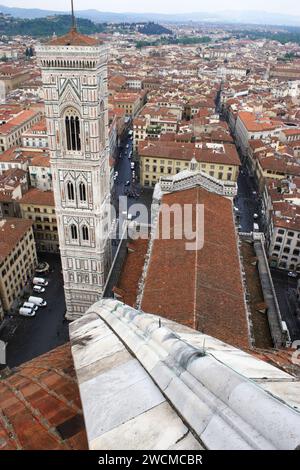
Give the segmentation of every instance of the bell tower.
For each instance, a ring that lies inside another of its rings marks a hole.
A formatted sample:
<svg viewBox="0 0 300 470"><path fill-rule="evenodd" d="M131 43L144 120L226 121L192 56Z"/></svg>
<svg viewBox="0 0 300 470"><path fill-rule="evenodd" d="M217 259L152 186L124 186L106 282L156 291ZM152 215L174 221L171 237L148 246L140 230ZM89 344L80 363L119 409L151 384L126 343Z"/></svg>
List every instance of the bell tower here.
<svg viewBox="0 0 300 470"><path fill-rule="evenodd" d="M101 298L111 262L111 252L109 236L111 223L110 201L109 164L107 66L107 47L92 38L81 34L76 29L72 0L72 28L65 36L54 38L46 45L36 47L39 64L42 70L42 76L53 181L53 186L56 208L67 311L67 318L73 320L83 315L89 307Z"/></svg>

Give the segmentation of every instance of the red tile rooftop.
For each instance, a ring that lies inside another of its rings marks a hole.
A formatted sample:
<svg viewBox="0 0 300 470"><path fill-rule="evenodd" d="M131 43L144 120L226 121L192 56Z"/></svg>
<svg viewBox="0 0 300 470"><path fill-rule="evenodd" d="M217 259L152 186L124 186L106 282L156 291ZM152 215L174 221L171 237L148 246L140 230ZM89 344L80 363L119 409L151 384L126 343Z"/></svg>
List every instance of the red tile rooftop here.
<svg viewBox="0 0 300 470"><path fill-rule="evenodd" d="M262 131L274 130L278 128L283 127L283 123L277 120L273 120L266 116L259 116L257 117L255 113L250 112L240 111L238 115L249 132L258 132Z"/></svg>
<svg viewBox="0 0 300 470"><path fill-rule="evenodd" d="M22 238L33 225L32 221L19 218L6 218L0 220L0 264L8 256Z"/></svg>
<svg viewBox="0 0 300 470"><path fill-rule="evenodd" d="M39 113L39 111L34 109L27 109L29 110L24 110L22 111L18 114L10 119L7 123L0 126L0 134L5 134L9 133L19 126L26 123L29 119L31 119Z"/></svg>
<svg viewBox="0 0 300 470"><path fill-rule="evenodd" d="M69 344L67 344L10 371L0 377L0 450L87 450L88 447L80 397Z"/></svg>
<svg viewBox="0 0 300 470"><path fill-rule="evenodd" d="M244 293L242 283L236 233L234 224L231 201L221 196L210 193L203 189L199 188L163 196L163 202L170 207L174 204L193 204L194 217L195 221L195 204L204 204L204 248L198 251L187 251L185 246L186 240L165 240L160 237L155 239L145 284L142 302L142 310L163 316L213 336L232 345L244 348L249 346L248 333L248 326L244 300ZM171 234L174 230L174 218L172 219ZM160 221L162 216L160 212Z"/></svg>
<svg viewBox="0 0 300 470"><path fill-rule="evenodd" d="M138 288L138 283L141 277L145 261L145 256L147 252L148 244L149 240L138 239L129 242L127 246L127 254L121 273L117 287L115 288L115 292L122 302L135 308Z"/></svg>
<svg viewBox="0 0 300 470"><path fill-rule="evenodd" d="M95 46L99 44L99 40L97 40L91 37L84 35L80 33L74 28L72 28L67 34L51 40L48 44L51 46Z"/></svg>
<svg viewBox="0 0 300 470"><path fill-rule="evenodd" d="M190 160L194 155L198 162L216 163L240 166L240 160L235 146L230 144L224 144L224 152L211 149L212 148L205 148L205 146L201 149L195 147L195 144L191 143L187 143L163 141L158 143L154 142L149 143L150 142L141 142L138 148L138 152L141 157L151 157L166 158L172 160Z"/></svg>
<svg viewBox="0 0 300 470"><path fill-rule="evenodd" d="M42 205L54 207L55 206L54 199L54 195L52 191L43 191L36 188L31 188L22 198L19 202L22 204Z"/></svg>

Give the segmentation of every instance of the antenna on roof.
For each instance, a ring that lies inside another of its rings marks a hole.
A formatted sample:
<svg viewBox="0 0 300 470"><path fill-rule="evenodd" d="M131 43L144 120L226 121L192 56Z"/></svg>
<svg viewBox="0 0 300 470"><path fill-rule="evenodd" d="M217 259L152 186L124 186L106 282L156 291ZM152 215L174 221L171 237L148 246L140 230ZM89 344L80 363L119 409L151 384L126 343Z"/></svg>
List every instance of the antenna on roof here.
<svg viewBox="0 0 300 470"><path fill-rule="evenodd" d="M72 24L72 30L76 31L76 22L74 13L74 9L73 0L71 0L71 8Z"/></svg>

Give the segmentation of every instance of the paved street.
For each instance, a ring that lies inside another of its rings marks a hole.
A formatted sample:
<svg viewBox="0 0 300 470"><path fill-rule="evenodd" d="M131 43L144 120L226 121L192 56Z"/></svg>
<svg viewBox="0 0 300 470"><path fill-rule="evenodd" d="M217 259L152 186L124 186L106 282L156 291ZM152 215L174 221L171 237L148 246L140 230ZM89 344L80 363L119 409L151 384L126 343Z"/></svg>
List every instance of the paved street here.
<svg viewBox="0 0 300 470"><path fill-rule="evenodd" d="M48 261L50 268L49 276L45 276L49 282L45 293L40 295L47 301L48 305L46 308L39 308L37 315L33 318L15 317L1 333L0 338L8 342L7 351L7 366L13 367L32 359L61 345L68 341L68 323L64 320L65 310L63 283L60 260L59 255L50 255L48 256L40 256L38 260L44 260Z"/></svg>
<svg viewBox="0 0 300 470"><path fill-rule="evenodd" d="M134 162L133 156L130 160L128 157L132 149L132 141L129 137L125 142L118 162L114 170L119 174L115 183L114 194L115 201L120 196L124 196L127 192L137 196L132 198L129 194L127 200L127 211L131 213L130 208L135 204L144 204L148 210L148 219L140 217L143 223L149 223L151 219L151 207L153 190L141 188L138 182L139 172L139 167L137 162L135 162L135 170L136 181L133 180L131 167L131 163ZM130 148L126 149L127 144ZM131 183L126 186L127 182ZM134 217L137 214L133 213Z"/></svg>
<svg viewBox="0 0 300 470"><path fill-rule="evenodd" d="M271 269L272 276L282 317L284 321L286 321L291 337L292 341L300 340L300 315L297 316L296 288L297 284L297 280L292 278L288 277L287 272L276 269Z"/></svg>
<svg viewBox="0 0 300 470"><path fill-rule="evenodd" d="M46 289L45 293L41 295L48 303L47 308L40 308L37 313L36 317L31 319L17 316L6 319L5 327L0 332L0 338L8 343L6 352L7 364L10 367L14 367L34 358L59 346L68 341L68 322L64 320L65 310L65 303L60 258L58 255L45 255L38 257L40 261L46 260L51 267L49 276L44 276L49 280L49 284ZM150 217L150 212L153 190L141 190L140 186L132 181L132 172L130 164L132 160L128 159L128 155L132 148L132 141L128 138L116 168L119 174L115 187L117 196L124 195L125 191L136 192L139 196L138 198L128 197L128 211L133 204L142 203L146 205ZM130 181L130 186L125 186L126 181ZM138 168L136 167L136 174L138 177ZM128 143L130 149L125 149ZM142 221L148 223L150 219Z"/></svg>
<svg viewBox="0 0 300 470"><path fill-rule="evenodd" d="M287 272L275 269L272 269L271 272L276 293L282 317L284 321L286 321L292 340L300 339L300 319L296 312L296 296L295 298L297 280L288 277ZM254 183L253 178L249 177L247 170L242 167L238 182L238 195L235 204L239 209L240 219L239 217L240 231L243 232L253 232L253 222L257 222L262 230L261 207L257 195L255 195L256 189ZM259 216L258 221L254 221L253 216L256 212Z"/></svg>
<svg viewBox="0 0 300 470"><path fill-rule="evenodd" d="M242 168L239 176L238 183L238 197L237 195L235 206L239 208L240 214L240 218L239 223L241 226L240 232L252 232L254 222L260 225L261 221L260 218L255 222L253 217L255 213L261 216L261 214L258 199L256 194L255 196L256 189L252 178L250 178L246 169Z"/></svg>

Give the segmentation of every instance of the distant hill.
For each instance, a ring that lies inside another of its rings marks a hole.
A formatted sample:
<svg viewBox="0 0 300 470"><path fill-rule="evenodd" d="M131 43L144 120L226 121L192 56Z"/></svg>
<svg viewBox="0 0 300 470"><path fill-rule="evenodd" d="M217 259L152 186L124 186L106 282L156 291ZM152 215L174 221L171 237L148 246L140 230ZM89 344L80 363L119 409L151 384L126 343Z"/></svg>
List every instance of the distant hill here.
<svg viewBox="0 0 300 470"><path fill-rule="evenodd" d="M266 12L262 11L220 11L215 13L201 12L197 12L182 14L163 14L145 13L141 14L137 13L123 13L101 12L97 10L90 9L75 12L77 17L89 19L95 23L112 22L118 23L121 22L145 22L149 21L160 22L188 22L192 21L197 22L225 23L230 24L244 24L273 25L300 26L300 16ZM15 17L32 19L35 18L41 18L50 15L63 15L67 12L37 9L15 8L0 5L0 11L6 14L10 14Z"/></svg>
<svg viewBox="0 0 300 470"><path fill-rule="evenodd" d="M66 34L69 30L71 25L71 15L54 15L46 17L32 19L28 19L15 18L11 16L0 14L0 34L9 36L18 35L26 35L34 37L52 36L54 32L58 35ZM81 33L86 34L91 34L104 31L105 29L105 25L93 23L91 20L81 18L77 18L77 26Z"/></svg>
<svg viewBox="0 0 300 470"><path fill-rule="evenodd" d="M150 22L142 26L138 27L138 31L142 34L149 35L173 35L172 31L159 24L152 22Z"/></svg>

